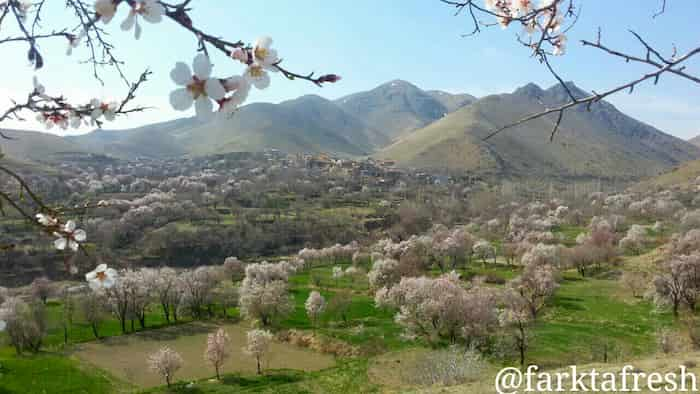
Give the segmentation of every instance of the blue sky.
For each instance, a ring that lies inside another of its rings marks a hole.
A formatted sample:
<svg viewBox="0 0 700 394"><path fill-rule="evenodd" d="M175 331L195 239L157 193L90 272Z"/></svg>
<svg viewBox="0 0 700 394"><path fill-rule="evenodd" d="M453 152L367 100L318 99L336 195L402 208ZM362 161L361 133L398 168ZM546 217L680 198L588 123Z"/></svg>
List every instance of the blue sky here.
<svg viewBox="0 0 700 394"><path fill-rule="evenodd" d="M341 83L320 88L302 81L288 81L276 74L269 90L252 92L249 101L277 102L307 94L317 94L331 99L373 87L393 79L405 79L422 88L468 93L478 96L511 91L531 81L545 87L554 84L554 78L514 39L520 28L502 30L497 27L486 29L479 35L466 38L461 36L472 30L468 15L454 16L454 10L436 0L357 0L350 2L319 0L275 1L269 0L251 1L193 0L192 20L207 31L234 40L254 41L259 35L271 35L287 68L300 72L333 72L343 76ZM578 23L570 33L568 55L555 59L554 64L566 80L573 80L583 89L603 91L617 83L639 77L646 68L613 59L578 43L580 39L594 39L599 25L603 30L603 40L610 46L632 52L644 53L626 30L634 29L667 53L676 45L681 53L697 44L700 1L669 0L667 13L652 19L662 0L586 0ZM167 98L174 86L167 74L177 61L191 62L198 44L190 34L167 20L157 26L144 23L142 40L135 41L130 33L120 32L119 24L126 14L125 8L107 28L118 47L117 52L126 62L125 71L135 77L147 66L155 73L139 95L138 102L156 109L108 124L108 128L123 128L190 115L170 110ZM641 85L633 95L621 94L610 100L624 111L669 133L685 138L700 134L700 86L666 75L657 86ZM91 77L91 68L78 62L87 56L86 47L77 48L72 57L65 57L65 41L42 44L47 66L37 74L49 91L87 100L92 97L120 98L125 86L108 70L104 70L106 85L102 86ZM5 45L0 86L0 109L6 106L8 97L22 97L31 86L32 69L26 64L26 48L19 44L12 47ZM222 77L243 73L240 65L218 55L214 59L216 75ZM61 13L60 2L53 2L45 21L47 26L65 25L69 19ZM33 122L13 123L2 126L42 129ZM693 61L688 68L700 72L700 61ZM2 36L13 33L3 26Z"/></svg>

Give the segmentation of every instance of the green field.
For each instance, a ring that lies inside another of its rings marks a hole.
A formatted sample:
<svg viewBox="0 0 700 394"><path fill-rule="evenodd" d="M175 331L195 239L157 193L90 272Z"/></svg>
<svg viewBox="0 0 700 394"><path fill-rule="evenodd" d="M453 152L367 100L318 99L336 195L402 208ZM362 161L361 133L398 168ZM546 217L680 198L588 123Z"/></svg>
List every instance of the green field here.
<svg viewBox="0 0 700 394"><path fill-rule="evenodd" d="M147 318L147 328L123 337L118 322L112 318L107 319L100 329L101 336L108 339L96 342L88 325L78 315L69 332L69 345L64 347L63 329L60 325L61 306L56 300L48 303L50 327L44 352L34 356L16 356L11 348L5 347L0 354L2 369L0 388L6 392L91 392L138 391L137 387L148 387L162 383L144 366L146 353L167 342L182 354L187 365L178 376L182 380L170 392L220 393L227 392L312 393L341 393L372 392L380 389L379 383L368 372L368 365L377 357L388 352L404 352L414 348L429 349L425 343L402 339L402 329L394 320L394 311L376 308L365 276L337 279L332 278L332 265L308 269L290 277L290 290L295 302L295 311L278 325L277 330L292 329L301 330L344 343L356 349L359 356L337 358L284 344L276 345L277 361L271 360L265 376L255 376L252 362L240 353L244 329L248 323L191 323L184 321L170 328L154 305ZM532 329L533 337L526 360L546 368L600 361L602 345L607 344L609 361L641 357L655 353L656 330L675 325L670 313L660 313L648 302L631 298L611 271L604 270L595 277L582 278L574 271L565 272L559 288ZM202 357L205 334L218 324L224 324L234 339L233 356L221 382L209 381L213 373L204 363ZM312 289L317 289L330 302L335 297L350 297L346 323L331 310L323 314L317 327L312 326L304 309L304 302ZM460 272L465 280L478 275L510 279L518 275L518 267L475 261ZM505 359L493 356L493 366L501 365ZM168 392L159 387L147 392ZM228 313L237 317L237 310ZM194 387L185 387L194 380Z"/></svg>

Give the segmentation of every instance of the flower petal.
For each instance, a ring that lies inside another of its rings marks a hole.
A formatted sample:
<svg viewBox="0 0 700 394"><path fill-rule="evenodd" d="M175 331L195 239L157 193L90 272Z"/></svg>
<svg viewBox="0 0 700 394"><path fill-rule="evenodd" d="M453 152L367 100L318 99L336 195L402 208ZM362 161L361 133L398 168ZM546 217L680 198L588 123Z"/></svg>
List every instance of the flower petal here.
<svg viewBox="0 0 700 394"><path fill-rule="evenodd" d="M76 241L72 240L69 240L68 243L69 247L73 252L77 252L79 249L79 245Z"/></svg>
<svg viewBox="0 0 700 394"><path fill-rule="evenodd" d="M192 73L189 66L183 62L177 62L170 74L171 79L178 85L183 86L187 85L192 79Z"/></svg>
<svg viewBox="0 0 700 394"><path fill-rule="evenodd" d="M192 106L194 100L190 92L185 88L177 89L170 93L170 103L174 109L180 111L184 111L188 109Z"/></svg>
<svg viewBox="0 0 700 394"><path fill-rule="evenodd" d="M55 240L54 243L55 248L59 250L65 250L67 245L67 239L62 237Z"/></svg>
<svg viewBox="0 0 700 394"><path fill-rule="evenodd" d="M159 23L162 21L162 17L165 13L165 8L158 2L153 1L151 2L147 2L148 11L143 15L144 19L150 23Z"/></svg>
<svg viewBox="0 0 700 394"><path fill-rule="evenodd" d="M100 264L95 268L95 272L103 272L107 270L108 269L107 264L101 263L103 264Z"/></svg>
<svg viewBox="0 0 700 394"><path fill-rule="evenodd" d="M65 231L71 233L75 230L76 226L76 225L75 221L71 220L70 220L65 224L64 229Z"/></svg>
<svg viewBox="0 0 700 394"><path fill-rule="evenodd" d="M135 27L135 39L138 40L140 39L142 33L142 29L140 24L136 20Z"/></svg>
<svg viewBox="0 0 700 394"><path fill-rule="evenodd" d="M97 271L92 271L86 274L85 273L85 278L88 282L96 279L97 277Z"/></svg>
<svg viewBox="0 0 700 394"><path fill-rule="evenodd" d="M205 82L205 91L208 96L212 99L216 100L220 100L225 97L226 92L223 86L219 80L211 78Z"/></svg>
<svg viewBox="0 0 700 394"><path fill-rule="evenodd" d="M136 20L136 16L134 12L130 11L126 19L122 22L120 26L123 31L127 31L132 29L134 27Z"/></svg>
<svg viewBox="0 0 700 394"><path fill-rule="evenodd" d="M267 36L262 36L264 37L261 37L256 40L255 47L259 47L267 49L269 49L272 44L273 41L271 37Z"/></svg>
<svg viewBox="0 0 700 394"><path fill-rule="evenodd" d="M80 229L77 229L73 234L74 239L79 242L84 242L87 238L86 232L84 230Z"/></svg>
<svg viewBox="0 0 700 394"><path fill-rule="evenodd" d="M213 103L209 98L204 96L200 96L195 102L195 106L196 114L198 118L205 121L210 120L213 116Z"/></svg>
<svg viewBox="0 0 700 394"><path fill-rule="evenodd" d="M265 73L263 75L259 77L252 80L252 84L258 89L262 90L267 88L270 84L270 79L269 74Z"/></svg>
<svg viewBox="0 0 700 394"><path fill-rule="evenodd" d="M212 65L209 58L205 54L201 53L195 57L193 63L193 67L194 75L201 80L204 80L209 78L211 74L213 66Z"/></svg>

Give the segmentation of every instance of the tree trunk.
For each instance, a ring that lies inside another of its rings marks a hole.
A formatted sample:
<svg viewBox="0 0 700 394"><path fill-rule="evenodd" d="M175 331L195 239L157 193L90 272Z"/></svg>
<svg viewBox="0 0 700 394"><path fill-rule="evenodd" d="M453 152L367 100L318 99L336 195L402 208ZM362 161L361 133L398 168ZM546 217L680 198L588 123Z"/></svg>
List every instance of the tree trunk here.
<svg viewBox="0 0 700 394"><path fill-rule="evenodd" d="M91 325L92 331L96 339L100 339L99 333L98 332L98 328L97 324L92 323Z"/></svg>
<svg viewBox="0 0 700 394"><path fill-rule="evenodd" d="M674 317L678 317L679 301L674 301L673 304L673 313Z"/></svg>
<svg viewBox="0 0 700 394"><path fill-rule="evenodd" d="M525 359L526 343L525 329L522 323L520 323L518 328L519 332L520 335L518 339L518 343L520 355L520 361L521 369L524 368L525 363Z"/></svg>
<svg viewBox="0 0 700 394"><path fill-rule="evenodd" d="M257 367L257 371L258 375L262 375L261 365L260 361L260 357L258 356L256 356Z"/></svg>
<svg viewBox="0 0 700 394"><path fill-rule="evenodd" d="M163 311L163 313L167 323L169 324L170 322L170 316L169 305L166 303L161 303Z"/></svg>

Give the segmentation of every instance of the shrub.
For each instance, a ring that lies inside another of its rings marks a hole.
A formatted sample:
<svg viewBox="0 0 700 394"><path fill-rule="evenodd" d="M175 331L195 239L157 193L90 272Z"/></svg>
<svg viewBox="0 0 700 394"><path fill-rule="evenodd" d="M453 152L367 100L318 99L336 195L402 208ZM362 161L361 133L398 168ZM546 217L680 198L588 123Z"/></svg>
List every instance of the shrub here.
<svg viewBox="0 0 700 394"><path fill-rule="evenodd" d="M433 352L427 354L417 360L405 370L405 378L413 384L428 386L436 385L451 386L477 380L485 369L487 365L479 353L474 350L464 350L455 346L447 349Z"/></svg>

